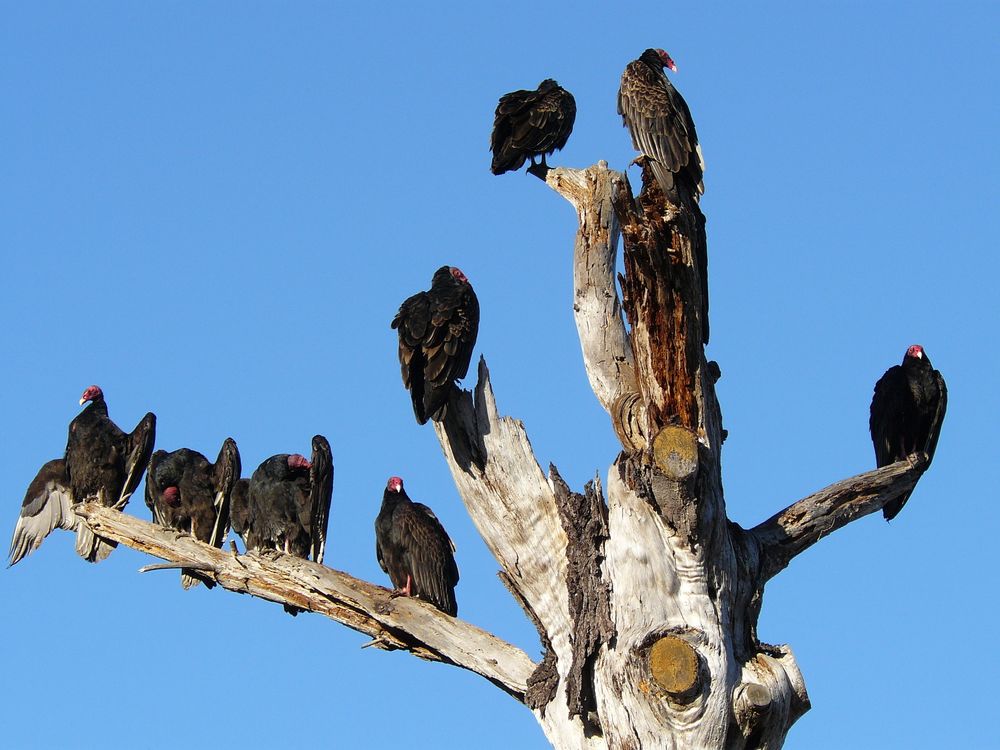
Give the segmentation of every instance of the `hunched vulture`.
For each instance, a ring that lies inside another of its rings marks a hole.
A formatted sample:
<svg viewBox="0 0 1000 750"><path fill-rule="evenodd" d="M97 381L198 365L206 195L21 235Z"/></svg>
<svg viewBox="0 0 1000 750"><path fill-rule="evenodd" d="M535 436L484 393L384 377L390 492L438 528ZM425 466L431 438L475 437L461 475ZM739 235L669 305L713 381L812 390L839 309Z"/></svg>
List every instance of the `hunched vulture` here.
<svg viewBox="0 0 1000 750"><path fill-rule="evenodd" d="M454 557L454 546L445 530L430 508L420 503L412 502L403 488L403 479L391 476L384 492L382 505L375 522L377 560L383 570L388 574L397 594L417 597L427 601L441 611L452 616L457 616L457 603L454 590L459 580L459 573Z"/></svg>
<svg viewBox="0 0 1000 750"><path fill-rule="evenodd" d="M322 564L325 552L328 518L332 495L334 470L330 445L325 436L317 435L312 438L312 461L299 454L278 454L267 459L258 466L249 481L242 479L236 482L232 495L232 527L243 539L247 550L274 550ZM294 616L303 610L285 603L284 610Z"/></svg>
<svg viewBox="0 0 1000 750"><path fill-rule="evenodd" d="M146 481L145 503L152 513L154 522L189 534L201 541L218 548L222 546L229 524L229 510L231 493L241 471L240 457L235 441L231 438L226 438L214 465L200 452L184 448L171 452L160 450L154 452L150 460ZM199 577L192 571L181 570L181 584L186 590L203 581L210 588L215 584L210 579Z"/></svg>
<svg viewBox="0 0 1000 750"><path fill-rule="evenodd" d="M685 101L665 75L663 68L667 67L676 72L676 64L664 50L649 48L638 59L629 63L623 73L618 94L618 111L631 135L634 148L650 158L652 170L665 196L675 201L687 194L696 200L704 191L703 178L704 164L693 120Z"/></svg>
<svg viewBox="0 0 1000 750"><path fill-rule="evenodd" d="M428 419L441 420L455 381L467 374L478 331L479 319L479 303L473 288L461 270L455 267L443 266L434 273L430 290L413 295L403 302L390 326L398 331L398 351L404 388L409 389L417 422L424 425Z"/></svg>
<svg viewBox="0 0 1000 750"><path fill-rule="evenodd" d="M73 512L73 505L88 501L96 501L105 506L122 510L138 485L149 461L155 437L155 414L147 413L131 433L126 434L110 419L102 390L94 384L84 391L79 404L91 403L69 424L67 445L64 458L50 461L43 465L27 490L15 528L9 552L9 564L13 565L40 546L45 537L55 528L73 530L77 533L76 552L89 562L97 562L107 558L118 543L96 537Z"/></svg>
<svg viewBox="0 0 1000 750"><path fill-rule="evenodd" d="M312 461L299 454L278 454L267 459L257 468L246 486L246 511L243 519L241 486L237 483L235 528L244 527L243 539L248 550L270 549L322 563L324 555L334 473L330 445L323 435L316 435L312 441Z"/></svg>
<svg viewBox="0 0 1000 750"><path fill-rule="evenodd" d="M501 97L495 111L495 118L491 136L490 149L493 154L491 172L496 175L520 169L527 159L531 159L531 170L536 168L535 157L541 155L541 170L547 170L545 156L563 148L571 134L576 114L576 104L573 95L552 79L546 79L541 82L536 90L520 90L508 93Z"/></svg>
<svg viewBox="0 0 1000 750"><path fill-rule="evenodd" d="M929 460L933 459L947 405L947 389L943 378L938 370L934 369L922 346L912 344L907 350L901 365L891 366L876 383L870 409L869 425L878 467L886 466L917 452L926 453ZM909 492L883 506L883 514L886 520L892 520L900 511L910 496Z"/></svg>

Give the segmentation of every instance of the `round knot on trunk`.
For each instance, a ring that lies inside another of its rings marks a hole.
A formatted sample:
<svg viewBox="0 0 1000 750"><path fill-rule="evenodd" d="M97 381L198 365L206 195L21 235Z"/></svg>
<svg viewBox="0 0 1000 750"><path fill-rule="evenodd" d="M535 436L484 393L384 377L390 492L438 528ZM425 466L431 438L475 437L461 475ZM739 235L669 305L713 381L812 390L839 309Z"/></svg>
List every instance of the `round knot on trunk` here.
<svg viewBox="0 0 1000 750"><path fill-rule="evenodd" d="M696 434L684 427L669 425L661 429L653 439L653 458L657 467L666 477L678 481L686 480L694 475L698 468L698 442Z"/></svg>
<svg viewBox="0 0 1000 750"><path fill-rule="evenodd" d="M678 700L690 699L697 693L700 685L698 653L686 640L676 636L668 635L656 641L652 646L649 653L649 666L650 672L656 683L670 696Z"/></svg>

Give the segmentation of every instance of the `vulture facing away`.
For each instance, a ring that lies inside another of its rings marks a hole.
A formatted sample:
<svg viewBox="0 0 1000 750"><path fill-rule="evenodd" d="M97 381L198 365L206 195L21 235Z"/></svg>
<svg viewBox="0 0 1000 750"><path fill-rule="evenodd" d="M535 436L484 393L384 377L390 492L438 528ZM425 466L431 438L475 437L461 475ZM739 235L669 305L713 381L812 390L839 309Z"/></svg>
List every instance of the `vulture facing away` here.
<svg viewBox="0 0 1000 750"><path fill-rule="evenodd" d="M546 155L564 147L572 131L576 114L576 104L573 95L551 79L546 79L540 83L536 90L519 90L501 96L496 109L490 147L493 154L491 172L496 175L520 169L527 159L531 159L530 171L537 168L534 157L541 156L541 171L548 170L545 160Z"/></svg>
<svg viewBox="0 0 1000 750"><path fill-rule="evenodd" d="M89 562L97 562L107 558L118 543L96 537L73 512L73 505L88 501L96 501L105 506L122 510L138 485L149 461L155 437L155 414L147 413L131 433L126 434L110 419L102 390L96 385L86 388L80 400L80 405L91 402L69 425L67 445L64 458L50 461L43 465L27 490L15 528L9 552L9 564L13 565L40 546L45 537L56 527L76 531L76 552Z"/></svg>
<svg viewBox="0 0 1000 750"><path fill-rule="evenodd" d="M929 460L933 458L947 405L947 390L943 377L932 365L921 345L913 345L908 348L901 364L889 368L876 384L870 410L870 431L875 451L877 466L882 467L904 459L912 453L925 452ZM883 506L883 515L887 521L895 517L909 498L909 492Z"/></svg>
<svg viewBox="0 0 1000 750"><path fill-rule="evenodd" d="M403 302L390 326L398 331L398 350L404 387L409 389L417 422L424 425L428 419L441 420L455 381L467 374L478 331L479 319L479 303L473 288L461 270L455 267L443 266L435 272L430 290L413 295Z"/></svg>
<svg viewBox="0 0 1000 750"><path fill-rule="evenodd" d="M240 457L235 441L227 437L220 451L216 463L212 464L201 453L184 448L171 452L160 450L153 453L147 471L145 502L152 512L154 522L189 534L198 540L218 548L222 546L229 524L230 495L241 471ZM186 590L202 581L210 588L215 585L212 580L199 577L194 572L181 570L181 584Z"/></svg>
<svg viewBox="0 0 1000 750"><path fill-rule="evenodd" d="M693 120L685 101L665 75L663 68L667 67L676 72L676 64L664 50L650 48L637 59L629 63L623 73L618 94L618 111L631 135L634 148L650 158L652 170L664 194L674 202L686 196L696 199L704 192L703 178L704 164Z"/></svg>
<svg viewBox="0 0 1000 750"><path fill-rule="evenodd" d="M459 580L459 573L454 557L454 546L440 522L426 505L412 502L403 488L403 479L392 476L388 481L380 511L375 522L377 559L383 571L387 573L397 594L421 598L448 615L457 616L457 603L454 590Z"/></svg>

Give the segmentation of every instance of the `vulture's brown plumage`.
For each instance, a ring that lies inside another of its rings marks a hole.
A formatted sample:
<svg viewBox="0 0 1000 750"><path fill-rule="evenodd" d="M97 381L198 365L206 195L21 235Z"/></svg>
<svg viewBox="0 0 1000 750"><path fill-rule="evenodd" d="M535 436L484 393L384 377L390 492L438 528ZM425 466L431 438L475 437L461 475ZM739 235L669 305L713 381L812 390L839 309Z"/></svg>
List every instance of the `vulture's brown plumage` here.
<svg viewBox="0 0 1000 750"><path fill-rule="evenodd" d="M467 374L478 331L479 319L479 303L471 284L459 268L443 266L434 275L430 290L413 295L403 302L390 326L398 331L398 351L403 384L410 392L415 416L420 425L431 419L439 420L456 380Z"/></svg>
<svg viewBox="0 0 1000 750"><path fill-rule="evenodd" d="M493 154L491 172L496 175L517 170L530 158L532 167L536 167L535 158L541 155L541 168L547 169L545 156L563 148L571 134L576 114L576 104L573 95L551 79L546 79L534 90L520 90L508 93L501 97L495 111L495 118L489 147Z"/></svg>
<svg viewBox="0 0 1000 750"><path fill-rule="evenodd" d="M704 164L693 120L685 101L666 76L663 69L667 67L676 72L676 66L668 54L660 49L647 49L638 59L629 63L623 73L618 94L618 111L631 135L634 147L652 161L650 165L664 194L674 202L688 195L696 199L704 192L703 178Z"/></svg>
<svg viewBox="0 0 1000 750"><path fill-rule="evenodd" d="M454 590L459 580L459 572L454 557L454 546L445 530L430 508L425 505L411 501L403 487L403 479L391 476L384 492L382 505L375 522L377 558L381 568L388 574L397 594L421 598L447 614L456 617L458 609Z"/></svg>

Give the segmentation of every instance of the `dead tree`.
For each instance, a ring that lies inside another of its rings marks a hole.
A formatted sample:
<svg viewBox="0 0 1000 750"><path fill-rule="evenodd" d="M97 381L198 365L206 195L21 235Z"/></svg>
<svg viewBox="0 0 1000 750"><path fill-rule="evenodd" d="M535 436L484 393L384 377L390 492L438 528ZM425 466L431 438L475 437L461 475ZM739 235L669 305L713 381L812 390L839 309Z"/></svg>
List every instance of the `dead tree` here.
<svg viewBox="0 0 1000 750"><path fill-rule="evenodd" d="M373 647L408 650L419 657L459 665L485 677L531 709L552 745L561 749L705 748L733 750L781 747L790 725L809 708L809 697L790 647L759 643L755 633L765 583L813 542L912 489L928 462L923 455L844 480L794 503L750 530L726 518L719 459L725 434L715 388L721 369L704 357L707 304L705 222L697 204L671 205L644 171L642 193L635 199L626 176L601 163L584 170L552 169L543 179L576 207L579 223L573 258L575 316L588 378L623 445L604 482L598 476L579 493L569 488L552 465L547 475L536 463L523 424L499 413L485 361L481 361L474 393L455 391L436 433L467 510L499 564L501 578L538 630L545 656L536 664L521 650L472 625L329 568L281 555L238 555L102 507L86 504L79 511L96 533L214 578L224 588L316 611L370 636ZM616 277L618 237L624 243L624 274Z"/></svg>

